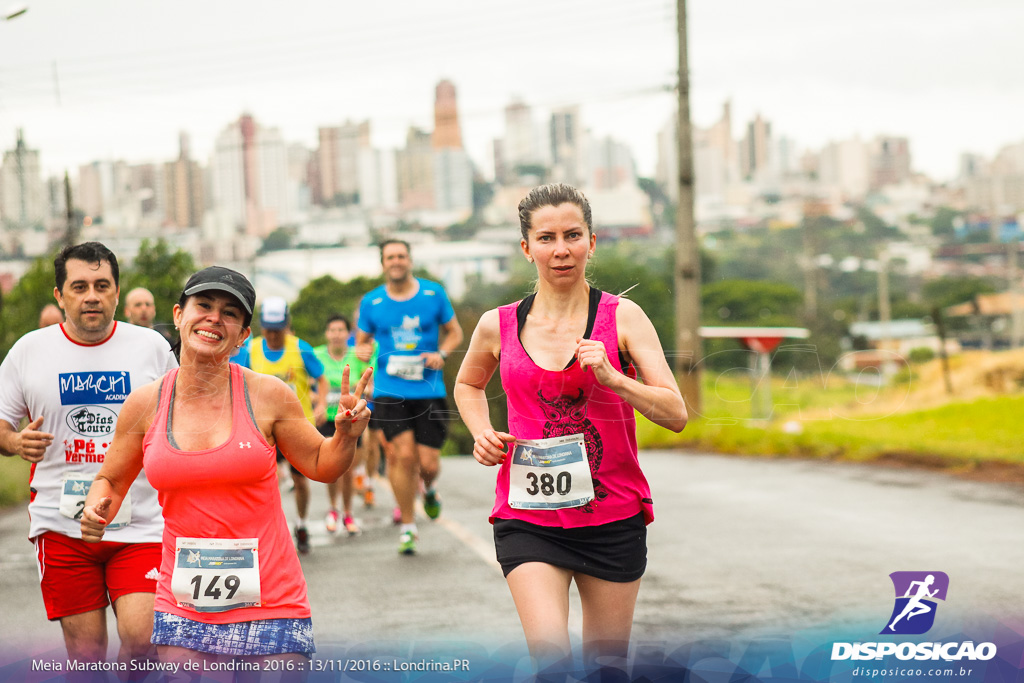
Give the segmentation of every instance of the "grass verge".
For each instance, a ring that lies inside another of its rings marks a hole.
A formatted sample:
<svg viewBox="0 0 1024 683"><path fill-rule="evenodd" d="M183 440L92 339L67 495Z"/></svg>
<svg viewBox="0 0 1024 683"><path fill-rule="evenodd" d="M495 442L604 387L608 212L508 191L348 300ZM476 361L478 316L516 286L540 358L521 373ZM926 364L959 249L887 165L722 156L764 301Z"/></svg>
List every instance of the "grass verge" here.
<svg viewBox="0 0 1024 683"><path fill-rule="evenodd" d="M703 414L689 424L682 434L674 434L640 418L638 422L638 441L641 448L667 448L678 447L742 454L861 460L888 460L937 468L970 469L987 466L1024 470L1024 454L1016 421L1024 407L1024 397L1015 395L979 398L915 410L913 401L894 401L904 389L894 387L877 393L872 400L864 400L864 393L849 387L823 388L801 392L781 401L773 386L774 409L772 420L758 421L750 419L750 401L742 401L742 388L734 380L723 383L722 377L706 380ZM878 407L899 404L899 410L871 411Z"/></svg>
<svg viewBox="0 0 1024 683"><path fill-rule="evenodd" d="M27 500L29 493L28 489L29 475L31 465L19 457L0 457L0 507L12 505Z"/></svg>

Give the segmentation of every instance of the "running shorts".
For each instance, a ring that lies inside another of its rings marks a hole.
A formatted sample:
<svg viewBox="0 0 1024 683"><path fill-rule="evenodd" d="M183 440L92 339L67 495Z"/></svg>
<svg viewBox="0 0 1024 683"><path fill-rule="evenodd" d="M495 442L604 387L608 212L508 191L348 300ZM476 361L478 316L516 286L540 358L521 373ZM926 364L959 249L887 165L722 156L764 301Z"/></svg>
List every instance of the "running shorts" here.
<svg viewBox="0 0 1024 683"><path fill-rule="evenodd" d="M631 582L643 577L647 562L646 529L643 512L632 517L601 525L574 528L548 527L517 520L494 519L493 530L497 559L505 576L522 563L539 562L556 566L612 582Z"/></svg>
<svg viewBox="0 0 1024 683"><path fill-rule="evenodd" d="M104 608L124 595L132 593L155 593L162 556L161 543L122 543L102 541L98 543L91 543L52 531L48 531L34 538L42 593L47 616L51 621Z"/></svg>
<svg viewBox="0 0 1024 683"><path fill-rule="evenodd" d="M382 429L376 410L375 402L369 401L367 405L371 412L371 414L367 429L370 430L377 430Z"/></svg>
<svg viewBox="0 0 1024 683"><path fill-rule="evenodd" d="M391 441L400 434L409 430L413 430L415 443L440 450L447 434L448 407L445 397L421 399L403 399L391 397L375 397L374 401L378 423L387 441Z"/></svg>

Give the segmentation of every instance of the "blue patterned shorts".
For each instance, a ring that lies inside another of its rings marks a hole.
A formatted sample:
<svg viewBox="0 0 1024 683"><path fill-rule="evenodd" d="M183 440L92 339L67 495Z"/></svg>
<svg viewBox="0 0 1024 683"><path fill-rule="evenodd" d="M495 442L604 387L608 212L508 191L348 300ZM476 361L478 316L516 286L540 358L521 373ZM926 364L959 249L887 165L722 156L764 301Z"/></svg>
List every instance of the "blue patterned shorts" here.
<svg viewBox="0 0 1024 683"><path fill-rule="evenodd" d="M233 656L262 655L297 653L310 657L316 650L314 643L311 619L266 619L224 624L207 624L172 614L156 611L151 642L156 645L175 646L213 654Z"/></svg>

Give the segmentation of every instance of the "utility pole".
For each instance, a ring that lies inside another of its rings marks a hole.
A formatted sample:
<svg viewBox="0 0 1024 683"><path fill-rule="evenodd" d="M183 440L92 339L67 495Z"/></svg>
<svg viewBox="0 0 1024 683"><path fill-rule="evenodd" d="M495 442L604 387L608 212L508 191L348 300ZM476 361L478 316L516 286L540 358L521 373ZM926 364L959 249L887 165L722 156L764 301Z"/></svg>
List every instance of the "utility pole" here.
<svg viewBox="0 0 1024 683"><path fill-rule="evenodd" d="M878 259L878 298L880 329L879 346L888 346L891 340L891 308L889 286L889 274L888 270L890 257L888 252L883 249Z"/></svg>
<svg viewBox="0 0 1024 683"><path fill-rule="evenodd" d="M678 201L676 225L676 258L674 278L675 295L676 347L675 369L682 393L691 416L699 415L701 408L701 386L699 364L702 359L702 347L699 331L701 307L701 291L700 256L694 218L694 198L692 132L690 117L688 60L687 55L686 0L677 0L678 46L678 109L677 113L678 135Z"/></svg>
<svg viewBox="0 0 1024 683"><path fill-rule="evenodd" d="M71 186L68 173L69 172L65 171L64 182L66 210L66 223L65 242L66 246L73 246L77 241L77 227L75 224Z"/></svg>
<svg viewBox="0 0 1024 683"><path fill-rule="evenodd" d="M1022 313L1019 299L1021 292L1018 260L1019 256L1019 237L1015 237L1007 243L1007 268L1008 286L1010 299L1011 323L1010 329L1011 335L1011 348L1015 349L1020 347L1022 335Z"/></svg>
<svg viewBox="0 0 1024 683"><path fill-rule="evenodd" d="M805 202L802 239L803 243L802 263L804 279L804 320L806 325L812 325L816 319L818 308L818 290L817 265L815 259L818 252L817 235L817 226L818 214L810 210L809 204Z"/></svg>
<svg viewBox="0 0 1024 683"><path fill-rule="evenodd" d="M19 216L18 229L22 240L24 240L24 234L28 227L28 223L27 174L25 166L25 161L26 149L23 136L23 130L19 128L17 134L15 153L15 172L17 176L19 185Z"/></svg>

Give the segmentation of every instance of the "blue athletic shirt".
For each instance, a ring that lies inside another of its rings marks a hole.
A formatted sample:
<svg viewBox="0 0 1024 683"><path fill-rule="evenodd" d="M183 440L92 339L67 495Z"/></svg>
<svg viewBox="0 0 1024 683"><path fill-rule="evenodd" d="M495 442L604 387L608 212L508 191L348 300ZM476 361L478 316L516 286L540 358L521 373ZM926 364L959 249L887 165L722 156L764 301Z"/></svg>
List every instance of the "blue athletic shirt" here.
<svg viewBox="0 0 1024 683"><path fill-rule="evenodd" d="M316 356L311 345L304 340L298 339L299 349L308 376L313 379L317 379L324 374L324 368L322 363ZM230 358L230 362L235 363L243 367L251 368L249 340L247 339L245 344ZM280 360L284 353L284 349L272 350L268 349L265 338L262 342L264 356L268 361L273 362Z"/></svg>
<svg viewBox="0 0 1024 683"><path fill-rule="evenodd" d="M416 367L416 357L425 352L437 352L440 326L451 321L455 314L444 288L438 283L416 278L419 287L415 295L407 300L399 301L391 298L383 285L367 293L361 301L358 325L359 329L374 336L378 344L378 364L374 379L374 397L385 396L408 399L437 398L446 396L442 370ZM422 379L407 379L418 374L422 368Z"/></svg>

